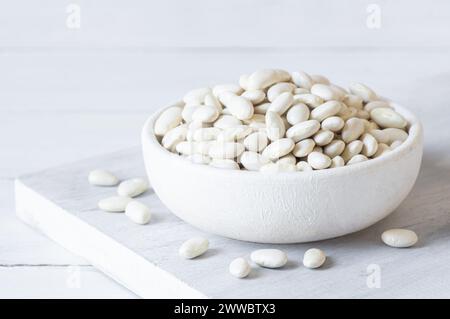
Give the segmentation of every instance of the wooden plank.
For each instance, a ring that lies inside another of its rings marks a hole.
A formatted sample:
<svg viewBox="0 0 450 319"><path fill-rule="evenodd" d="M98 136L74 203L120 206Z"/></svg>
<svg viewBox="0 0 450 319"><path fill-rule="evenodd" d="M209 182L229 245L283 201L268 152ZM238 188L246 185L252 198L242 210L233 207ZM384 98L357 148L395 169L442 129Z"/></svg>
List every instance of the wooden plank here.
<svg viewBox="0 0 450 319"><path fill-rule="evenodd" d="M448 88L450 68L448 63L449 49L426 49L422 48L386 50L382 49L328 49L306 48L302 49L281 49L263 50L259 49L169 50L90 50L86 49L50 50L0 51L0 88L0 100L7 117L0 118L0 125L7 125L9 116L21 115L26 116L28 112L52 111L76 116L83 112L108 115L121 111L124 117L131 117L138 112L148 114L180 98L190 89L222 83L236 83L240 75L263 68L282 68L292 71L302 69L313 74L323 74L336 84L347 87L350 82L360 81L369 85L378 93L415 110L420 110L431 101L435 103L444 102ZM73 127L69 118L63 118L69 129ZM32 112L32 116L45 117L46 113L38 114Z"/></svg>
<svg viewBox="0 0 450 319"><path fill-rule="evenodd" d="M135 0L130 3L122 0L107 0L62 2L57 0L28 1L12 1L0 14L1 27L0 32L0 42L2 46L67 47L169 47L301 47L319 46L328 47L361 46L406 46L423 45L440 47L449 45L450 22L447 14L450 8L448 1L434 0L431 4L420 0L374 1L283 0L272 1L250 0L243 2L239 0L217 1L200 0L182 1L175 0L155 1ZM77 10L68 6L73 3L80 7L80 28L67 27L66 21L77 14ZM378 13L379 9L380 28L368 28L367 23L368 17Z"/></svg>
<svg viewBox="0 0 450 319"><path fill-rule="evenodd" d="M94 167L103 167L116 172L120 178L142 176L144 172L139 149L131 149L62 166L22 177L16 184L18 214L27 222L40 230L70 250L84 257L106 273L142 297L215 297L254 298L357 297L368 298L397 297L450 297L449 249L450 245L450 219L448 215L450 183L449 161L441 160L433 148L424 158L422 171L415 187L410 195L394 214L369 229L344 237L320 242L294 245L266 245L241 242L207 234L186 224L171 214L151 191L139 198L152 209L155 219L146 226L133 225L123 214L110 214L99 211L95 206L98 200L115 192L115 188L96 188L86 183L87 172ZM247 256L253 249L271 246L287 250L290 261L284 269L276 270L256 268L250 278L243 280L232 278L227 271L228 264L234 257ZM381 244L379 237L382 231L391 227L407 227L415 230L420 236L420 243L412 249L394 249ZM198 260L182 260L177 254L178 247L186 239L199 235L207 236L211 243L211 250ZM322 270L312 271L301 266L301 257L304 251L311 247L319 247L328 253L330 259ZM380 288L371 288L367 284L374 264L380 272Z"/></svg>
<svg viewBox="0 0 450 319"><path fill-rule="evenodd" d="M14 180L0 180L0 267L9 267L22 265L26 266L41 265L57 266L70 265L85 266L90 264L86 260L72 254L57 244L51 241L44 235L35 231L27 225L21 222L15 214L14 195Z"/></svg>
<svg viewBox="0 0 450 319"><path fill-rule="evenodd" d="M49 298L64 299L81 298L85 299L96 298L105 298L110 299L123 298L136 298L136 296L128 290L118 285L112 280L93 267L89 266L78 267L72 266L66 267L58 266L36 265L16 265L18 266L0 267L0 280L1 284L0 295L0 299L21 298L31 298L44 299Z"/></svg>

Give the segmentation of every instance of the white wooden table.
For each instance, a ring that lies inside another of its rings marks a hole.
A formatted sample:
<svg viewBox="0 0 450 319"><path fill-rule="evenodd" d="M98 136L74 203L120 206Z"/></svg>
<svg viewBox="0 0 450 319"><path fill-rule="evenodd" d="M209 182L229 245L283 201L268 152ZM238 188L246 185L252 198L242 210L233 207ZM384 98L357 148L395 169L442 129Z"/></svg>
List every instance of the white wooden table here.
<svg viewBox="0 0 450 319"><path fill-rule="evenodd" d="M107 55L103 51L91 52L59 50L52 53L29 53L20 51L13 54L2 54L0 60L0 148L0 297L94 297L131 298L135 296L93 268L83 260L70 254L60 247L27 227L14 217L13 194L13 178L21 174L139 144L139 131L146 117L155 109L179 96L188 88L210 83L232 81L243 71L274 66L294 70L298 68L327 75L338 83L344 85L352 80L363 80L379 92L412 109L423 122L425 130L425 152L422 169L427 173L420 176L418 182L427 199L420 202L412 200L408 204L423 208L423 216L414 217L428 219L437 232L424 234L429 250L440 249L442 240L448 240L450 220L450 197L444 198L435 195L450 190L450 103L448 99L450 83L449 49L391 49L384 50L362 49L314 50L310 49L262 50L185 50L180 53L145 50L135 51L131 50ZM399 296L408 289L408 277L397 291ZM450 262L442 259L444 270ZM422 282L424 289L431 283Z"/></svg>

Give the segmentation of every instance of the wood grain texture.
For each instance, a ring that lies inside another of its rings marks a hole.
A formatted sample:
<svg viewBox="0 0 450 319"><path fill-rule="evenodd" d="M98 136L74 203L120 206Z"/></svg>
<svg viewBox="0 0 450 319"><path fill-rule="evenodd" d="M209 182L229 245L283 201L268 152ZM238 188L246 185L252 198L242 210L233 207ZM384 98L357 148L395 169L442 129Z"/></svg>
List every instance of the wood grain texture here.
<svg viewBox="0 0 450 319"><path fill-rule="evenodd" d="M134 0L107 0L62 2L57 0L42 0L38 2L29 0L16 0L8 3L0 14L2 25L0 32L0 46L75 47L171 47L299 47L322 46L328 47L357 46L449 46L449 2L444 0L434 0L430 3L423 0L376 0L343 0L339 1L321 0L312 1L302 0L235 0L219 1L197 0L184 1L174 0L156 1ZM65 26L70 12L66 12L69 2L80 6L81 25L79 29L71 29ZM381 24L379 29L369 29L365 23L371 12L369 4L376 4L380 11Z"/></svg>
<svg viewBox="0 0 450 319"><path fill-rule="evenodd" d="M14 217L13 180L17 175L136 145L142 123L150 113L193 87L235 80L238 74L262 67L281 67L293 70L298 68L315 73L323 73L342 86L353 80L363 80L383 95L392 98L415 112L425 126L425 150L422 171L413 193L400 208L403 214L412 214L415 221L419 220L418 229L424 228L424 235L419 233L426 246L430 243L444 241L449 227L450 202L444 195L449 189L450 153L445 143L450 139L448 99L448 88L450 84L450 65L448 61L448 49L418 47L410 49L358 48L324 49L317 48L285 49L275 48L221 49L157 49L122 47L115 50L80 48L61 49L1 47L0 52L0 142L2 149L0 161L0 261L7 266L18 265L13 271L7 270L11 285L6 294L38 297L42 292L40 279L58 276L54 265L74 265L86 263L21 223ZM441 296L449 292L444 289L435 289L445 285L445 275L442 284L440 272L449 272L448 259L440 257L442 246L432 247L430 254L437 253L435 262L423 261L418 273L400 275L415 282L408 296ZM114 289L100 275L95 282L104 297L119 295L120 286ZM397 213L389 219L395 226L403 224L402 214ZM366 270L358 268L358 283L365 286ZM17 269L23 266L33 274L21 281L23 273ZM81 296L75 290L66 290L66 296ZM27 266L46 265L35 272ZM55 285L55 291L48 294L57 295L59 290ZM393 289L391 295L396 296L397 290Z"/></svg>
<svg viewBox="0 0 450 319"><path fill-rule="evenodd" d="M95 206L98 200L115 192L115 188L101 188L90 186L86 181L86 173L94 167L102 167L116 172L120 178L144 175L139 148L124 151L59 167L22 177L21 182L74 216L148 261L148 263L176 276L181 281L209 297L237 298L244 297L258 298L353 297L371 298L394 297L450 297L449 247L450 221L448 210L450 203L448 196L450 175L441 171L442 167L432 153L426 154L420 176L412 193L394 214L369 229L348 236L321 242L292 245L266 245L241 242L206 234L186 224L171 214L151 191L138 199L150 206L155 218L150 224L143 226L134 225L122 214L112 214L99 211ZM287 251L290 261L284 269L274 270L255 268L250 278L243 280L232 278L227 271L228 264L234 257L247 256L254 249L263 247L277 247ZM407 227L416 231L420 238L419 245L410 249L393 249L380 243L380 232L390 227ZM178 247L184 240L197 235L207 236L211 243L210 251L197 260L182 260L177 254ZM330 257L323 269L312 271L301 266L301 258L304 251L312 247L322 248ZM366 283L368 266L374 264L379 265L381 272L381 288L368 288ZM39 223L39 211L35 209L31 216ZM114 272L114 265L108 265L109 272Z"/></svg>
<svg viewBox="0 0 450 319"><path fill-rule="evenodd" d="M75 266L35 265L16 265L18 266L0 267L0 279L1 285L0 294L0 298L4 299L17 298L33 298L44 299L48 298L65 299L79 298L88 299L92 298L99 299L110 298L114 299L137 298L130 291L118 285L112 280L96 269L91 266L85 266L79 267Z"/></svg>

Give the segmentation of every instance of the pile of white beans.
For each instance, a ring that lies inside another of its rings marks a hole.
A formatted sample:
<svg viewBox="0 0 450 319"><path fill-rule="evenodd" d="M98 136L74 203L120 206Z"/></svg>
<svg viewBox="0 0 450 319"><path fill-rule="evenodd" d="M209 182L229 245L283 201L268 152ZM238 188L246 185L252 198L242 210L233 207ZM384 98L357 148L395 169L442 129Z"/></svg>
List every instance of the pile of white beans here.
<svg viewBox="0 0 450 319"><path fill-rule="evenodd" d="M289 73L283 70L266 69L257 71L250 75L242 75L239 80L239 84L224 84L192 90L185 95L183 100L163 111L154 124L154 132L164 148L181 155L194 163L210 165L218 168L273 172L309 171L350 165L381 156L402 144L408 136L407 130L408 124L404 117L393 109L390 103L379 98L373 90L361 83L351 83L348 91L332 83L324 76L310 75L302 71Z"/></svg>

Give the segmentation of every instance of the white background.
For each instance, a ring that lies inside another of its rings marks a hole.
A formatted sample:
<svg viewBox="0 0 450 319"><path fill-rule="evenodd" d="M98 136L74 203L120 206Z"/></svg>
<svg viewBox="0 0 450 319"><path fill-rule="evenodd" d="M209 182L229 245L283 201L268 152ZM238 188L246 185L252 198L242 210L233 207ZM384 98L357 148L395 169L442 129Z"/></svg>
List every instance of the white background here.
<svg viewBox="0 0 450 319"><path fill-rule="evenodd" d="M19 222L14 216L13 179L21 174L138 144L141 125L152 111L177 99L189 88L222 82L235 81L240 74L264 67L276 67L324 74L342 86L353 80L365 82L379 92L411 108L422 119L426 131L440 128L441 142L448 146L450 131L447 124L450 119L450 2L443 0L426 1L412 0L381 1L345 0L338 1L274 0L177 0L152 1L128 0L63 1L59 0L0 0L0 297L134 297L130 293L82 261ZM80 29L67 28L68 7L71 3L80 5L81 20ZM381 28L372 29L367 26L369 4L376 4L380 10ZM437 154L442 160L450 159L448 150L426 142L425 154ZM80 285L73 285L73 279L80 277Z"/></svg>

